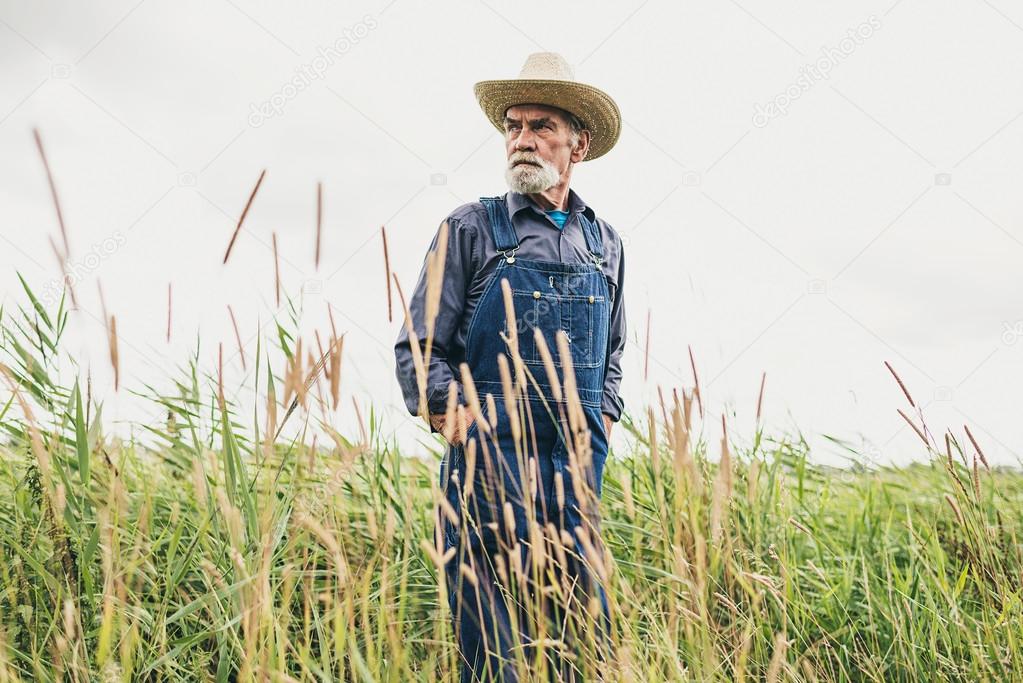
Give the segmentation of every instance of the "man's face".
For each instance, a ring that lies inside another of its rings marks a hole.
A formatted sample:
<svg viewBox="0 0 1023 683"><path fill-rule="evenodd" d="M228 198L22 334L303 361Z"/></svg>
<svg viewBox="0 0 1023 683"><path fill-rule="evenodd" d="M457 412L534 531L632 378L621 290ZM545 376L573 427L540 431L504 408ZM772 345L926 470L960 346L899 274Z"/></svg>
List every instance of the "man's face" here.
<svg viewBox="0 0 1023 683"><path fill-rule="evenodd" d="M505 113L504 126L508 164L506 171L506 180L513 191L525 194L542 192L552 187L567 176L571 164L583 160L589 144L589 132L584 130L575 142L567 117L560 109L543 105L526 104L509 107Z"/></svg>

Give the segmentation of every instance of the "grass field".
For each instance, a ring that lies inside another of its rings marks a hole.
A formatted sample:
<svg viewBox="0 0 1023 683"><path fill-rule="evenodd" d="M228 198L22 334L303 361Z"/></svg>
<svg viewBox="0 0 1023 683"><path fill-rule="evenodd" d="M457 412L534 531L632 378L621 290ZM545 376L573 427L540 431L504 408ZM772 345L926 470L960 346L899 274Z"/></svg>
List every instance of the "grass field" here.
<svg viewBox="0 0 1023 683"><path fill-rule="evenodd" d="M217 376L205 376L192 364L163 391L145 390L169 416L163 424L138 425L138 444L103 434L100 403L60 350L67 310L50 311L34 300L24 310L3 312L0 466L0 681L223 680L450 681L459 669L448 609L437 584L438 564L446 561L434 546L439 457L410 457L385 440L371 411L357 436L344 436L319 423L318 399L329 404L340 357L330 352L324 380L305 393L303 351L282 327L274 349L261 348L254 386L269 396L269 415L227 401ZM700 416L688 391L615 428L628 431L629 448L613 453L603 477L603 551L591 560L604 566L614 613L612 661L602 667L611 681L928 681L1023 680L1023 525L1023 476L1016 470L987 468L973 440L947 437L939 445L915 415L923 462L907 468L833 469L813 465L804 441L760 428L722 441L722 420ZM273 438L292 399L301 402L286 431L299 437ZM330 435L331 443L314 446L302 425ZM593 661L577 663L593 681Z"/></svg>

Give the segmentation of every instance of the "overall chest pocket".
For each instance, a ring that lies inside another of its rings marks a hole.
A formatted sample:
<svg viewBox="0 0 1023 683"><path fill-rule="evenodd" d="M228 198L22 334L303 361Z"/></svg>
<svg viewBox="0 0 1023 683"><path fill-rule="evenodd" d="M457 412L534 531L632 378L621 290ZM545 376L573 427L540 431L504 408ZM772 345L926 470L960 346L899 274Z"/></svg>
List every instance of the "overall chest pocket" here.
<svg viewBox="0 0 1023 683"><path fill-rule="evenodd" d="M525 363L542 365L542 360L535 341L535 329L540 330L557 367L561 365L556 336L558 329L567 332L574 367L594 367L603 363L607 334L607 300L603 295L577 294L538 290L512 290L516 319L520 353Z"/></svg>

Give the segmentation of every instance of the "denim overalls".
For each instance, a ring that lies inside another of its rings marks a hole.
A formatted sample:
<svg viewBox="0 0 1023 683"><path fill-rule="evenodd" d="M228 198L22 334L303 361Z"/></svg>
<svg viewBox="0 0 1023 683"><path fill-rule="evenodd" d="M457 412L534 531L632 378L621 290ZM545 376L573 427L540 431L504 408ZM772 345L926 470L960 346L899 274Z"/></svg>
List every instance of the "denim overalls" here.
<svg viewBox="0 0 1023 683"><path fill-rule="evenodd" d="M471 489L467 485L467 448L449 445L441 469L441 488L459 522L452 521L450 511L440 518L445 551L456 550L445 565L446 583L463 665L461 680L519 680L508 660L523 648L531 658L530 641L536 636L535 625L520 612L514 599L500 593L509 582L516 583L512 563L518 562L528 575L535 545L543 542L536 530L555 530L568 551L561 578L585 596L599 601L600 656L606 656L610 619L606 593L597 575L575 557L587 555L575 532L577 526L589 529L588 539L599 549L593 498L581 505L569 463L570 432L566 428L564 400L557 404L533 329L541 330L562 384L564 378L555 334L559 329L567 332L577 390L590 438L591 458L579 470L598 499L608 444L600 408L607 362L611 304L608 285L601 268L603 252L598 225L578 213L591 261L587 263L527 260L515 257L519 242L503 197L480 197L487 210L496 246L503 256L476 306L467 332L466 357L488 429L481 436L478 422L468 428L466 442L475 442ZM511 355L501 334L508 334L502 279L508 279L514 305L519 352L530 380L527 400L519 399L514 410L521 428L518 445L514 437L497 356L505 354L511 367ZM570 666L548 650L544 651L560 667ZM549 628L545 637L571 640L571 634L551 634ZM573 610L587 609L585 600ZM571 681L571 670L560 674ZM560 617L551 617L556 629Z"/></svg>

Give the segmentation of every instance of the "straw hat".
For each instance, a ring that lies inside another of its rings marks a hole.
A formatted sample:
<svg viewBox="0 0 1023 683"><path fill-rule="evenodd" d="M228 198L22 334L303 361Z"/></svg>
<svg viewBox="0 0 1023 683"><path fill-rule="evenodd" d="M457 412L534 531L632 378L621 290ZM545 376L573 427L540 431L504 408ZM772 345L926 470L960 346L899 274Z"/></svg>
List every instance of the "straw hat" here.
<svg viewBox="0 0 1023 683"><path fill-rule="evenodd" d="M560 54L551 52L530 53L517 79L479 81L473 86L476 97L485 115L499 131L504 132L503 118L508 107L519 104L542 104L567 110L577 116L591 133L590 147L584 161L598 158L611 149L618 140L621 129L621 116L618 106L610 96L593 86L575 81L573 68Z"/></svg>

